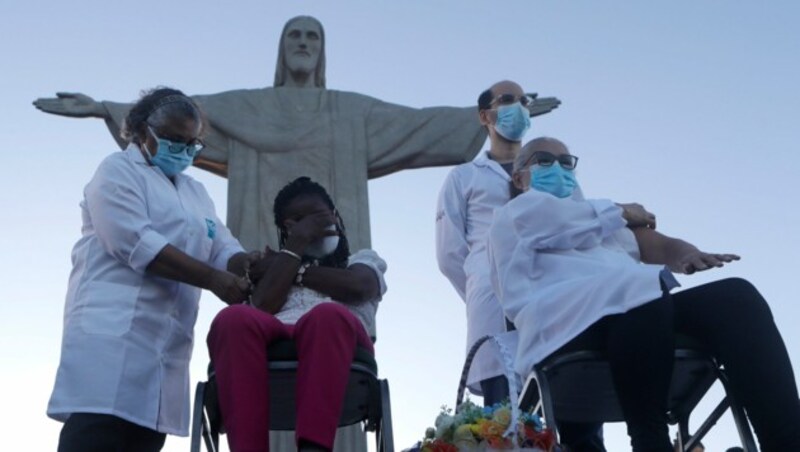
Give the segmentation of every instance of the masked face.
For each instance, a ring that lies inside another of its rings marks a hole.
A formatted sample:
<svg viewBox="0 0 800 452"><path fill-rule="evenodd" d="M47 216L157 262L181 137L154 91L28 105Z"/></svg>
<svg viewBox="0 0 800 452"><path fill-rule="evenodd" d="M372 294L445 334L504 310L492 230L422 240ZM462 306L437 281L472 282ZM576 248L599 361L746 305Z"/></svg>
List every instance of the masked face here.
<svg viewBox="0 0 800 452"><path fill-rule="evenodd" d="M530 187L539 191L549 193L559 198L566 198L571 196L578 184L573 171L565 169L559 164L554 164L550 166L535 166L531 167L531 174Z"/></svg>
<svg viewBox="0 0 800 452"><path fill-rule="evenodd" d="M182 172L190 166L195 158L203 148L203 144L198 140L194 140L189 143L184 143L173 141L160 137L148 126L149 131L155 139L157 146L155 153L148 149L147 150L152 156L150 160L152 164L160 168L166 176L172 177Z"/></svg>
<svg viewBox="0 0 800 452"><path fill-rule="evenodd" d="M497 119L494 127L497 133L504 138L510 141L516 142L520 141L530 126L529 111L518 102L508 105L503 105L497 108Z"/></svg>
<svg viewBox="0 0 800 452"><path fill-rule="evenodd" d="M334 236L326 236L308 245L305 250L304 254L315 259L322 259L333 253L338 247L340 236L336 235ZM336 225L331 224L327 229L329 231L337 231Z"/></svg>

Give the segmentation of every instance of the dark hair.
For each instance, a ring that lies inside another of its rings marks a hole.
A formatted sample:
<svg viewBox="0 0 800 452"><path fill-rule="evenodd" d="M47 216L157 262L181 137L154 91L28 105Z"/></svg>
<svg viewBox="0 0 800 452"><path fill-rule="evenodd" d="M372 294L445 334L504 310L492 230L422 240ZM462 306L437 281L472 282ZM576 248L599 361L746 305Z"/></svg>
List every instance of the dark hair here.
<svg viewBox="0 0 800 452"><path fill-rule="evenodd" d="M485 110L490 108L493 97L493 93L490 87L481 93L478 98L478 111Z"/></svg>
<svg viewBox="0 0 800 452"><path fill-rule="evenodd" d="M140 98L133 106L125 119L121 133L122 138L140 145L148 123L156 123L162 122L166 119L176 117L200 121L205 130L205 118L197 104L189 97L179 90L166 87L159 87L143 91Z"/></svg>
<svg viewBox="0 0 800 452"><path fill-rule="evenodd" d="M286 210L289 205L294 199L304 196L317 196L335 213L338 223L340 237L338 246L332 254L320 260L319 265L331 267L346 268L350 253L349 246L346 236L344 222L339 215L331 198L324 187L307 177L299 177L282 188L277 195L274 202L273 212L279 236L279 246L283 248L288 237L288 232L285 228ZM313 260L307 256L303 256L304 261Z"/></svg>

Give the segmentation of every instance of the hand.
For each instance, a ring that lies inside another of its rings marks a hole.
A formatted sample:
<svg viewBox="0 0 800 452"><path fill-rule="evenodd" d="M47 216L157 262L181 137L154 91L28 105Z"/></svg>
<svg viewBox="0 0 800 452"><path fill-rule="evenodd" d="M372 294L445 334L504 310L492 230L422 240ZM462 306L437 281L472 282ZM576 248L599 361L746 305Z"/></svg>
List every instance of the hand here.
<svg viewBox="0 0 800 452"><path fill-rule="evenodd" d="M209 288L216 296L229 305L240 303L248 299L251 291L251 286L249 281L243 277L239 277L230 272L215 270L211 275L209 283Z"/></svg>
<svg viewBox="0 0 800 452"><path fill-rule="evenodd" d="M530 113L531 117L542 115L548 113L556 108L560 105L561 101L554 97L549 97L547 98L537 98L527 107ZM531 95L536 96L536 94L528 94Z"/></svg>
<svg viewBox="0 0 800 452"><path fill-rule="evenodd" d="M55 98L40 98L35 100L33 104L36 108L44 112L63 116L83 118L84 117L92 117L105 118L107 115L104 106L90 97L81 93L76 93L58 92Z"/></svg>
<svg viewBox="0 0 800 452"><path fill-rule="evenodd" d="M656 216L645 209L642 205L635 203L629 203L625 204L616 204L623 209L622 217L626 220L628 228L647 227L652 229L656 229Z"/></svg>
<svg viewBox="0 0 800 452"><path fill-rule="evenodd" d="M303 254L307 245L326 236L337 235L338 232L326 229L337 222L335 216L329 211L321 211L304 216L300 221L291 220L287 220L288 239L285 247L299 254Z"/></svg>
<svg viewBox="0 0 800 452"><path fill-rule="evenodd" d="M251 251L249 252L242 252L234 254L229 260L227 266L228 271L238 276L243 277L249 272L256 262L263 258L264 253L257 251Z"/></svg>
<svg viewBox="0 0 800 452"><path fill-rule="evenodd" d="M257 261L252 263L249 270L250 281L255 284L260 280L269 269L279 253L274 251L267 246L261 256Z"/></svg>
<svg viewBox="0 0 800 452"><path fill-rule="evenodd" d="M669 266L671 270L678 273L692 274L698 271L702 271L717 267L722 267L725 263L729 263L740 259L739 255L731 254L719 254L707 253L697 250L695 250L685 255L674 264Z"/></svg>

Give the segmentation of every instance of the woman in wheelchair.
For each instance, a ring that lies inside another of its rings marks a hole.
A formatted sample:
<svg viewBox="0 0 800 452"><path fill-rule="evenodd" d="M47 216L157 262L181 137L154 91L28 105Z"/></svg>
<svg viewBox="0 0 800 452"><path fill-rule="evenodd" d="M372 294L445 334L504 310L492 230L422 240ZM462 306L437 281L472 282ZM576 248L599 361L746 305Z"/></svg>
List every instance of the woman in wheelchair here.
<svg viewBox="0 0 800 452"><path fill-rule="evenodd" d="M374 322L377 305L386 289L383 277L387 265L373 250L361 250L351 255L343 223L325 189L308 178L301 177L288 184L275 197L274 212L281 247L278 251L266 250L264 258L250 269L249 275L255 285L250 303L228 307L221 311L212 323L207 341L212 362L215 367L221 411L231 451L267 451L269 440L269 402L267 346L277 340L292 338L296 344L298 357L296 441L300 451L331 450L342 407L350 368L357 346L371 351L375 330Z"/></svg>
<svg viewBox="0 0 800 452"><path fill-rule="evenodd" d="M573 173L578 158L570 155L564 143L551 138L538 138L524 147L514 163L513 184L521 193L496 212L488 240L493 285L505 312L520 333L516 364L518 373L526 376L537 363L554 354L584 349L605 350L634 451L673 451L668 434L666 407L674 354L674 336L677 331L696 340L724 365L731 384L730 390L745 408L764 451L800 451L800 404L792 367L784 344L765 300L751 284L741 279L725 279L671 294L670 290L678 285L671 272L690 274L738 260L736 255L704 253L689 243L657 233L654 228L625 226L635 223L636 210L627 211L607 200L584 200Z"/></svg>

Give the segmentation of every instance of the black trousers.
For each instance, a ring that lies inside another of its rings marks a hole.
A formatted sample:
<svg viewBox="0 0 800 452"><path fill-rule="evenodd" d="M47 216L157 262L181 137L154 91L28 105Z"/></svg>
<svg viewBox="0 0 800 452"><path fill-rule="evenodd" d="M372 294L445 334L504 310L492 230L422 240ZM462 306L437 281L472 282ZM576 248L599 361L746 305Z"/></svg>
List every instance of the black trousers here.
<svg viewBox="0 0 800 452"><path fill-rule="evenodd" d="M165 443L166 434L143 427L112 415L88 413L74 413L68 419L62 428L59 439L58 452L159 452Z"/></svg>
<svg viewBox="0 0 800 452"><path fill-rule="evenodd" d="M672 452L666 421L667 397L674 358L674 333L679 332L695 339L723 364L729 377L733 394L743 404L757 436L762 452L800 451L800 404L794 375L787 351L765 300L750 283L742 279L725 279L662 297L625 313L602 318L555 353L587 349L600 349L606 351L634 452Z"/></svg>

